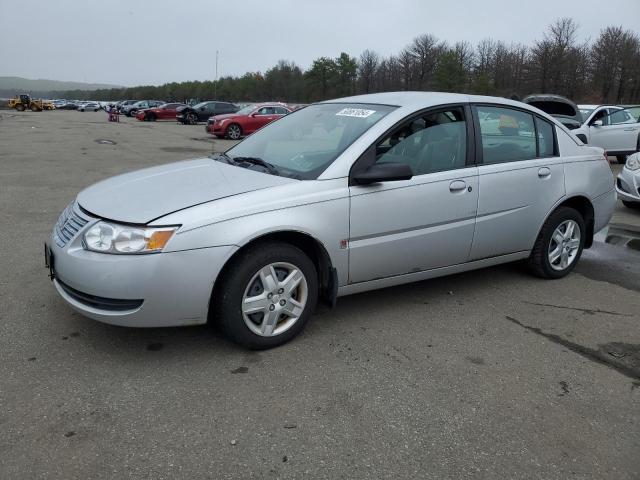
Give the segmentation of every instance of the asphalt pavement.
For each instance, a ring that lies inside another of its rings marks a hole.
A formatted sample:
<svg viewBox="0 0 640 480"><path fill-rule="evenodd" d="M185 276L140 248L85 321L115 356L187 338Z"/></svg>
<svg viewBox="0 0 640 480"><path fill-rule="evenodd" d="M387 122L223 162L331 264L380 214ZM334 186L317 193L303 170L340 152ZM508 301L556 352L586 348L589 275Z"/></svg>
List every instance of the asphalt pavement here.
<svg viewBox="0 0 640 480"><path fill-rule="evenodd" d="M545 281L531 276L518 263L341 298L334 309L322 306L303 333L291 343L269 351L251 352L236 347L209 326L168 329L127 329L100 324L74 313L58 297L43 266L43 244L62 209L85 187L100 179L139 168L226 150L231 142L211 139L202 126L184 126L169 122L146 123L124 118L120 124L108 123L105 113L62 111L17 113L0 110L0 479L312 478L317 479L485 479L636 479L640 477L640 290L640 212L618 207L608 231L602 231L573 274L559 281Z"/></svg>

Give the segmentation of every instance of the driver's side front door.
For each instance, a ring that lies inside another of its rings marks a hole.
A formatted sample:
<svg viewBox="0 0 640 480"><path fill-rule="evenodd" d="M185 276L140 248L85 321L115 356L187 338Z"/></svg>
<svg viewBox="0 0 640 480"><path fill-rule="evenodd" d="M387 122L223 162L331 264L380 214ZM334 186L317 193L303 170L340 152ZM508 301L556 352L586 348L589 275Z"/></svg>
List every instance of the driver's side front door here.
<svg viewBox="0 0 640 480"><path fill-rule="evenodd" d="M367 167L366 163L405 163L411 167L414 176L409 180L389 181L366 185L350 185L350 196L349 283L357 283L463 263L468 259L472 242L478 202L478 170L474 163L474 144L470 139L473 133L469 108L461 105L437 110L431 110L416 116L401 124L359 159L353 170Z"/></svg>

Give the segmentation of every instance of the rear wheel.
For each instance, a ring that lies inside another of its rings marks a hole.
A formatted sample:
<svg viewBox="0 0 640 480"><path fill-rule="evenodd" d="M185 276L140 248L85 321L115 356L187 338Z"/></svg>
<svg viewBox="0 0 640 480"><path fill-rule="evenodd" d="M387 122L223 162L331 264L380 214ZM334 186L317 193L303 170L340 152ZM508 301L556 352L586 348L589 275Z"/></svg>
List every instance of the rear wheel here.
<svg viewBox="0 0 640 480"><path fill-rule="evenodd" d="M263 243L242 253L221 278L220 285L216 287L212 303L213 308L212 315L221 325L228 338L243 346L252 349L266 349L285 343L297 335L302 329L315 309L318 293L317 273L313 262L300 250L292 245L281 243Z"/></svg>
<svg viewBox="0 0 640 480"><path fill-rule="evenodd" d="M569 207L560 207L550 215L539 234L528 262L533 273L543 278L556 279L566 276L576 265L583 251L586 231L584 221L579 212Z"/></svg>
<svg viewBox="0 0 640 480"><path fill-rule="evenodd" d="M40 110L37 105L33 104L32 103L31 108L30 106L31 111L36 112Z"/></svg>
<svg viewBox="0 0 640 480"><path fill-rule="evenodd" d="M242 131L241 127L237 124L230 124L226 131L226 137L230 139L235 140L239 139L242 135Z"/></svg>
<svg viewBox="0 0 640 480"><path fill-rule="evenodd" d="M23 111L25 110L25 106L22 104L17 104L15 107L16 110L19 111Z"/></svg>

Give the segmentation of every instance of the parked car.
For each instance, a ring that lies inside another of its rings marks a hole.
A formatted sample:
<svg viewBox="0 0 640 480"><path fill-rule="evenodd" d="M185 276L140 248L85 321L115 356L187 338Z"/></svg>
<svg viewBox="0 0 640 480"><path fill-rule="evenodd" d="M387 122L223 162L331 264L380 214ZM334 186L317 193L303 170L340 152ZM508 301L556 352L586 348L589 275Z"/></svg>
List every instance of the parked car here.
<svg viewBox="0 0 640 480"><path fill-rule="evenodd" d="M132 104L126 105L121 108L121 112L126 116L131 117L136 115L137 111L143 109L154 108L160 106L166 102L155 100L143 100Z"/></svg>
<svg viewBox="0 0 640 480"><path fill-rule="evenodd" d="M210 118L207 122L206 131L214 135L219 138L227 138L236 140L245 135L249 135L266 125L292 112L291 108L282 104L275 103L273 104L267 104L251 105L233 114L221 115L216 115Z"/></svg>
<svg viewBox="0 0 640 480"><path fill-rule="evenodd" d="M123 109L126 107L130 106L138 102L140 100L124 100L119 102L115 105L119 113L123 113Z"/></svg>
<svg viewBox="0 0 640 480"><path fill-rule="evenodd" d="M176 118L179 123L194 125L199 122L203 122L213 115L227 114L237 112L239 107L229 102L211 101L207 101L191 106L186 105L177 109L177 114Z"/></svg>
<svg viewBox="0 0 640 480"><path fill-rule="evenodd" d="M83 112L87 111L91 111L96 112L102 108L100 104L92 102L85 102L78 106L77 110Z"/></svg>
<svg viewBox="0 0 640 480"><path fill-rule="evenodd" d="M425 92L391 92L345 98L311 105L267 126L225 152L204 158L153 167L107 179L82 191L62 213L47 243L46 260L56 289L65 302L84 315L111 324L141 327L160 327L218 322L231 339L249 348L269 348L287 341L299 333L311 316L319 297L333 304L339 296L525 259L535 275L551 279L564 277L575 267L584 248L591 247L594 233L606 226L617 203L613 175L601 148L580 144L557 120L522 103L500 98ZM489 113L504 117L505 125L518 125L512 130L486 132L483 119Z"/></svg>
<svg viewBox="0 0 640 480"><path fill-rule="evenodd" d="M640 208L640 153L635 153L628 157L625 165L619 174L616 180L616 188L618 196L626 207L636 209Z"/></svg>
<svg viewBox="0 0 640 480"><path fill-rule="evenodd" d="M166 103L157 107L139 110L136 112L136 118L141 121L171 120L175 120L176 118L178 108L186 105L182 103Z"/></svg>
<svg viewBox="0 0 640 480"><path fill-rule="evenodd" d="M551 94L535 94L527 96L523 100L524 103L531 105L558 119L562 124L570 130L574 130L580 127L583 122L582 114L579 108L574 102L563 96Z"/></svg>
<svg viewBox="0 0 640 480"><path fill-rule="evenodd" d="M66 102L59 104L61 105L56 105L56 109L59 110L77 110L78 108L78 104L72 101L64 101Z"/></svg>
<svg viewBox="0 0 640 480"><path fill-rule="evenodd" d="M602 106L594 110L583 125L578 129L572 131L579 139L585 143L603 148L608 155L615 156L619 163L625 163L627 156L640 150L640 125L630 109L626 109L613 106Z"/></svg>

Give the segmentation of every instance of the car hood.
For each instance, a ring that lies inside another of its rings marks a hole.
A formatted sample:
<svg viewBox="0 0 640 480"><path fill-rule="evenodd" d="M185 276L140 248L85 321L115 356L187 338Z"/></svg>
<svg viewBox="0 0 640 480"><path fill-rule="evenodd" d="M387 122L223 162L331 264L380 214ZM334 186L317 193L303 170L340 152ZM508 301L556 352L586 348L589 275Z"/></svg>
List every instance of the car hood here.
<svg viewBox="0 0 640 480"><path fill-rule="evenodd" d="M237 118L244 117L244 115L240 115L233 113L229 113L231 114L226 114L214 115L210 117L210 119L214 119L218 121L220 121L226 119Z"/></svg>
<svg viewBox="0 0 640 480"><path fill-rule="evenodd" d="M80 192L77 199L80 206L88 212L98 217L126 223L145 224L165 215L193 206L236 195L298 181L290 178L280 177L226 164L207 158L173 163L161 166L149 168L113 177L95 184Z"/></svg>

